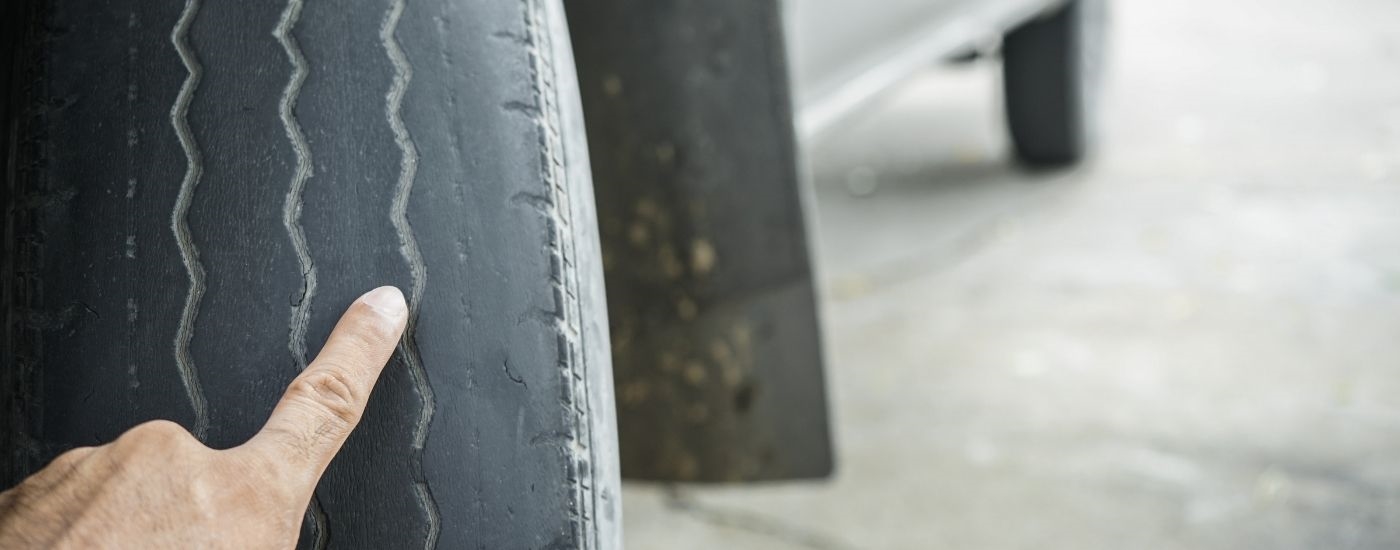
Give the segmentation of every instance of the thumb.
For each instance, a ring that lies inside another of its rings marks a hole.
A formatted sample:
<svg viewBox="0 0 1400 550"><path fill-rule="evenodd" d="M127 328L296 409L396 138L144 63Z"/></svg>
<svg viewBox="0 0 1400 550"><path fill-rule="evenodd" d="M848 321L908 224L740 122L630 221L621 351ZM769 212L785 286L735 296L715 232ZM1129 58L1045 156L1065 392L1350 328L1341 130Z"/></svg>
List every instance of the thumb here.
<svg viewBox="0 0 1400 550"><path fill-rule="evenodd" d="M319 354L291 384L273 411L265 427L244 446L267 455L273 464L280 464L291 479L304 479L312 488L360 420L377 379L394 350L405 327L408 313L403 295L397 288L386 286L374 289L357 299L341 318Z"/></svg>

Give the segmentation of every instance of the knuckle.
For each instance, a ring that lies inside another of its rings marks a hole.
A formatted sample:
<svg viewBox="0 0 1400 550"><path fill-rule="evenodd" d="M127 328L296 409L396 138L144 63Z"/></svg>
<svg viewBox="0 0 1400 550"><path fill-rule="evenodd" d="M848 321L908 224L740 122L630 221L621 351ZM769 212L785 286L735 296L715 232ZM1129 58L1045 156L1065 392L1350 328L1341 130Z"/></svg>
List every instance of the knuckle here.
<svg viewBox="0 0 1400 550"><path fill-rule="evenodd" d="M289 394L311 402L336 419L348 425L353 425L358 421L360 414L360 404L363 399L362 392L350 377L345 374L343 370L332 366L318 368L301 376L294 382L289 390Z"/></svg>
<svg viewBox="0 0 1400 550"><path fill-rule="evenodd" d="M90 455L94 451L94 447L79 447L68 450L56 457L50 464L55 467L64 468L69 468L75 466Z"/></svg>
<svg viewBox="0 0 1400 550"><path fill-rule="evenodd" d="M132 428L118 438L117 444L140 445L160 444L167 445L172 445L185 442L193 437L187 430L178 424L167 420L155 420L143 423Z"/></svg>

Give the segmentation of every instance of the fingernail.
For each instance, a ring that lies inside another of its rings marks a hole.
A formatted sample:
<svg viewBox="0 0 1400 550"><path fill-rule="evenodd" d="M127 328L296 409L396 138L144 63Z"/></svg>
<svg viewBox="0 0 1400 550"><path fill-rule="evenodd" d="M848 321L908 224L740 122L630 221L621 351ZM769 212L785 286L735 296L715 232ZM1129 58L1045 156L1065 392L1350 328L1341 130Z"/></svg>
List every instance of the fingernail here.
<svg viewBox="0 0 1400 550"><path fill-rule="evenodd" d="M359 300L380 313L390 317L399 317L406 313L407 307L402 292L394 286L384 286L375 289L363 295Z"/></svg>

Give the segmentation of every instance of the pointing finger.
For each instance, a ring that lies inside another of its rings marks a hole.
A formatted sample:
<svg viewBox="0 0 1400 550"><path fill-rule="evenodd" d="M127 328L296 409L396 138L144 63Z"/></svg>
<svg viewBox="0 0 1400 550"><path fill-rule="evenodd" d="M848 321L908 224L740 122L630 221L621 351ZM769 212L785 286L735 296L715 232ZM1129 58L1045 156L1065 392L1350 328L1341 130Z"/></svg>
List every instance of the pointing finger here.
<svg viewBox="0 0 1400 550"><path fill-rule="evenodd" d="M291 384L275 408L265 426L246 446L268 454L277 463L282 464L295 479L304 476L312 488L361 418L375 383L394 350L405 327L408 314L403 295L397 288L386 286L372 290L356 300L338 322L318 356Z"/></svg>

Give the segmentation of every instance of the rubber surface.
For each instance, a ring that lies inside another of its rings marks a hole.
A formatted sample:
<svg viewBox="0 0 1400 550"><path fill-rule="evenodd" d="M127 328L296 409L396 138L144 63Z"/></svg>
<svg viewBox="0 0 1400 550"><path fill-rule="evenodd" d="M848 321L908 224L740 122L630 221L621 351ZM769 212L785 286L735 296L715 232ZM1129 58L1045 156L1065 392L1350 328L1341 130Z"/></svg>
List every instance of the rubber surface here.
<svg viewBox="0 0 1400 550"><path fill-rule="evenodd" d="M6 478L12 484L67 448L103 443L148 418L175 419L216 449L240 444L259 428L287 383L317 350L345 306L369 287L395 283L409 296L416 320L377 388L363 422L322 480L303 532L302 547L379 548L607 548L616 546L619 505L605 309L583 129L561 6L551 0L476 3L464 0L228 0L144 1L52 0L6 6L18 48L6 68L3 410Z"/></svg>
<svg viewBox="0 0 1400 550"><path fill-rule="evenodd" d="M567 3L571 21L584 31L574 36L595 167L618 390L623 475L635 479L720 482L825 477L832 472L833 462L814 275L805 226L779 6L777 0L583 0Z"/></svg>
<svg viewBox="0 0 1400 550"><path fill-rule="evenodd" d="M1008 124L1018 159L1026 164L1036 166L1063 166L1078 162L1088 154L1093 144L1094 120L1105 23L1102 0L1072 0L1049 14L1030 21L1006 34L1002 44L1004 92Z"/></svg>

